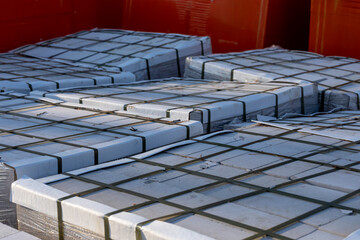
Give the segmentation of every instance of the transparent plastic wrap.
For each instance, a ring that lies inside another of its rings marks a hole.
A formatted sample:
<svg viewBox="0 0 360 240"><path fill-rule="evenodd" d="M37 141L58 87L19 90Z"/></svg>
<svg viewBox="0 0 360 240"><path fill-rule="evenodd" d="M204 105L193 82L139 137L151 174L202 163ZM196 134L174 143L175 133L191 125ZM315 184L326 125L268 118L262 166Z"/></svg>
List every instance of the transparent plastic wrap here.
<svg viewBox="0 0 360 240"><path fill-rule="evenodd" d="M10 193L11 185L16 179L15 172L13 168L11 168L5 164L4 163L0 163L0 222L10 226L16 227L17 225L15 208L15 204L14 204L9 201L10 197Z"/></svg>
<svg viewBox="0 0 360 240"><path fill-rule="evenodd" d="M18 226L19 230L26 232L38 237L43 240L51 240L58 239L59 234L58 229L58 223L57 219L21 206L17 206ZM94 233L87 229L79 227L75 225L64 222L63 240L75 240L79 239L90 240L103 240L104 237Z"/></svg>

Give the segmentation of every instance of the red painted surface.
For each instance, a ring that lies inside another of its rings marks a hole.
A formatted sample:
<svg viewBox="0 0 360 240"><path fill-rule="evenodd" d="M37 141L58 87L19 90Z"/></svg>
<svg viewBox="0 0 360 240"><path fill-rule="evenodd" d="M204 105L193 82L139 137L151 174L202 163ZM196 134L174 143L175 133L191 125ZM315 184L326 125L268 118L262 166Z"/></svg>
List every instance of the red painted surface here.
<svg viewBox="0 0 360 240"><path fill-rule="evenodd" d="M81 30L99 27L120 28L120 16L122 8L121 1L113 0L0 0L0 36L0 52L4 52L26 44L29 44L56 37L61 36Z"/></svg>
<svg viewBox="0 0 360 240"><path fill-rule="evenodd" d="M198 35L211 35L213 46L215 52L239 51L270 46L274 44L280 45L286 48L299 49L307 49L309 25L310 0L150 0L125 0L124 11L122 18L122 27L128 29L148 31L167 32L175 32Z"/></svg>
<svg viewBox="0 0 360 240"><path fill-rule="evenodd" d="M9 0L0 0L1 5L0 12L0 27L1 31L0 44L0 53L20 46L64 35L78 31L97 27L120 28L135 30L163 32L171 32L198 35L211 35L213 44L214 52L220 52L239 51L270 46L274 44L293 49L307 49L310 0Z"/></svg>
<svg viewBox="0 0 360 240"><path fill-rule="evenodd" d="M316 52L327 55L335 55L352 57L356 58L360 58L360 33L359 29L360 23L360 0L312 0L311 13L310 39L309 44L309 49Z"/></svg>
<svg viewBox="0 0 360 240"><path fill-rule="evenodd" d="M307 50L308 46L309 31L310 19L310 12L311 0L292 0L288 1L280 0L270 0L269 3L267 19L266 25L265 40L264 46L269 46L273 44L279 45L289 49L296 49Z"/></svg>

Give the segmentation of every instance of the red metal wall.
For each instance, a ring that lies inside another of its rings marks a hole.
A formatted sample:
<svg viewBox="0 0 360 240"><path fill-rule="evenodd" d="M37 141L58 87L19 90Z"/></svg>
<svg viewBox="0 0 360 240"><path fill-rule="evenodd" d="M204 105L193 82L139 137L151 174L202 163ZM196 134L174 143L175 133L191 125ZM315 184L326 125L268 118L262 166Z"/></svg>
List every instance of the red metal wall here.
<svg viewBox="0 0 360 240"><path fill-rule="evenodd" d="M309 49L316 52L327 55L336 55L360 58L360 33L359 29L360 23L360 0L312 0L311 13L310 39L309 44Z"/></svg>
<svg viewBox="0 0 360 240"><path fill-rule="evenodd" d="M282 46L289 49L294 49L307 50L308 46L309 31L310 19L310 12L311 0L270 0L269 3L267 19L266 24L265 40L264 46L268 46L275 44Z"/></svg>
<svg viewBox="0 0 360 240"><path fill-rule="evenodd" d="M43 40L60 36L85 29L89 29L97 27L107 27L120 28L121 1L113 0L0 0L0 52L4 52L9 50L26 44L33 43Z"/></svg>
<svg viewBox="0 0 360 240"><path fill-rule="evenodd" d="M124 0L125 2L122 24L123 28L146 31L169 32L178 32L187 34L202 35L211 35L214 49L215 52L239 51L270 46L274 44L280 45L286 48L299 49L307 50L308 44L308 38L310 15L310 0L150 0Z"/></svg>
<svg viewBox="0 0 360 240"><path fill-rule="evenodd" d="M210 35L213 41L214 51L219 52L239 51L270 46L274 44L293 49L307 49L307 42L309 19L310 0L0 0L1 5L0 12L0 27L1 31L0 44L0 53L26 44L33 43L43 40L60 36L81 30L97 27L120 28L135 30L166 32L172 32L199 35Z"/></svg>

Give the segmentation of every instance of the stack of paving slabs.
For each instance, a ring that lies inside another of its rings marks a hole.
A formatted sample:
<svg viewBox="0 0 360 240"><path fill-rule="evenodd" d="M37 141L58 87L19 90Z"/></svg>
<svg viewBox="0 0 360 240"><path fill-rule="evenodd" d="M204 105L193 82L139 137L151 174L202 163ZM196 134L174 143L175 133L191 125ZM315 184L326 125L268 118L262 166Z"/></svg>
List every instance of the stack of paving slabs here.
<svg viewBox="0 0 360 240"><path fill-rule="evenodd" d="M0 224L0 240L17 240L21 239L22 240L40 240L40 239L29 234L24 232L19 231L15 229L1 223Z"/></svg>
<svg viewBox="0 0 360 240"><path fill-rule="evenodd" d="M340 240L360 228L360 161L360 146L357 142L286 129L288 123L284 123L285 128L278 126L256 125L231 131L223 131L185 141L152 151L106 164L82 169L37 180L29 179L21 179L12 184L12 199L18 206L19 228L44 239L73 239L77 237L83 239L127 239L131 240L150 239L261 239L266 236L270 239L323 239ZM330 121L334 127L326 126L335 132L343 126L354 125L353 131L360 131L354 122L354 117L360 114L344 112L338 115L339 122L332 116ZM322 124L318 118L314 118L314 123ZM304 122L311 121L305 117ZM339 136L345 134L340 130Z"/></svg>
<svg viewBox="0 0 360 240"><path fill-rule="evenodd" d="M138 80L182 76L186 57L212 54L210 37L199 37L175 34L153 33L103 29L96 29L89 31L85 31L54 39L39 43L35 45L29 45L12 51L18 53L28 56L59 60L78 64L82 66L95 66L115 69L134 73Z"/></svg>
<svg viewBox="0 0 360 240"><path fill-rule="evenodd" d="M318 111L317 87L310 83L299 84L295 83L282 83L272 82L257 84L243 84L238 82L172 78L168 79L149 81L129 85L105 87L48 92L37 91L32 93L33 96L42 96L57 99L65 102L64 104L112 111L116 110L128 113L148 115L154 117L168 117L175 121L196 120L204 124L204 132L212 132L223 128L224 124L237 120L241 122L257 118L258 114L267 116L278 117L288 113L312 113Z"/></svg>
<svg viewBox="0 0 360 240"><path fill-rule="evenodd" d="M235 53L210 55L205 57L192 57L187 59L185 77L225 80L237 81L246 83L271 81L300 82L304 81L316 83L319 88L321 103L321 110L328 111L337 108L343 108L351 110L356 110L360 109L359 105L360 83L360 60L340 57L328 57L308 52L291 51L275 47L273 48Z"/></svg>
<svg viewBox="0 0 360 240"><path fill-rule="evenodd" d="M0 95L0 207L0 221L15 226L14 206L9 203L10 186L13 181L25 175L30 177L37 178L99 164L146 151L162 146L187 139L203 133L201 123L193 121L175 123L166 119L153 119L112 112L85 110L68 106L60 106L61 101L57 101L53 99L29 99L19 94L5 95Z"/></svg>
<svg viewBox="0 0 360 240"><path fill-rule="evenodd" d="M15 54L0 54L0 91L14 91L22 93L27 93L34 90L44 90L65 89L77 87L81 87L99 85L107 85L117 83L127 83L135 81L135 76L131 73L122 72L113 70L101 70L94 68L83 67L75 66L74 64L64 63L57 61L52 61L44 59L22 56Z"/></svg>

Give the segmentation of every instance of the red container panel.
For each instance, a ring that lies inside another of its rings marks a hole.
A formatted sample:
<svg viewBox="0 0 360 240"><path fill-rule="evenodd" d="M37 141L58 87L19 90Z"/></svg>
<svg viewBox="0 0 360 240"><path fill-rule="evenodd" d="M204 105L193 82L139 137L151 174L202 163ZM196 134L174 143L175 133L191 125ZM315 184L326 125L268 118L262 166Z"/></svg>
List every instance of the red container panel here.
<svg viewBox="0 0 360 240"><path fill-rule="evenodd" d="M215 52L220 52L239 51L270 46L274 44L289 48L306 50L308 46L308 38L310 15L310 0L199 0L125 0L122 24L123 28L135 30L163 32L174 32L197 35L211 35L213 46Z"/></svg>
<svg viewBox="0 0 360 240"><path fill-rule="evenodd" d="M215 52L239 51L270 46L274 44L293 49L307 49L310 5L310 0L162 0L15 0L9 1L2 0L0 11L0 26L2 30L2 35L0 39L0 53L24 45L60 36L78 31L97 27L110 28L123 28L133 30L180 33L198 35L211 35Z"/></svg>
<svg viewBox="0 0 360 240"><path fill-rule="evenodd" d="M310 31L309 50L312 51L327 55L334 55L360 58L360 33L359 29L360 23L360 0L313 0L311 8L311 22Z"/></svg>
<svg viewBox="0 0 360 240"><path fill-rule="evenodd" d="M97 27L120 28L120 16L122 8L122 2L114 0L12 0L10 1L0 0L1 4L0 13L0 27L1 31L0 44L0 52L4 52L26 44L33 43L52 38L61 36L81 30L90 29Z"/></svg>

